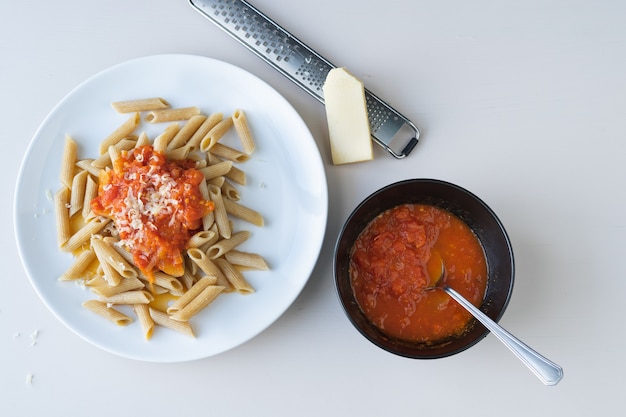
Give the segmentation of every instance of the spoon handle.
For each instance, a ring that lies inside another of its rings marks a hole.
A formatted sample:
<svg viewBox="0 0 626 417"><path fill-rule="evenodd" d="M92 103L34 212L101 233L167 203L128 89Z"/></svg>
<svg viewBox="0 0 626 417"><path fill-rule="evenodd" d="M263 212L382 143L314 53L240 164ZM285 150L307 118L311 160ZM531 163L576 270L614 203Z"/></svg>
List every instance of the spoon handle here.
<svg viewBox="0 0 626 417"><path fill-rule="evenodd" d="M479 309L469 302L455 290L449 287L441 288L466 309L515 354L545 385L555 385L563 378L563 369L559 366L541 355L522 342L499 325L487 316Z"/></svg>

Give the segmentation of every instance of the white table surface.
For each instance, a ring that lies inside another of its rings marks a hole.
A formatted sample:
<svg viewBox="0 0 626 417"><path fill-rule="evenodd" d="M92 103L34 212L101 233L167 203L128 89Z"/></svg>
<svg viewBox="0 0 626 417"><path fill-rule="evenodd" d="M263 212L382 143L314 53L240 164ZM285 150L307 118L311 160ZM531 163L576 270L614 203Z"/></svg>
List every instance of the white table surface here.
<svg viewBox="0 0 626 417"><path fill-rule="evenodd" d="M443 415L614 415L623 407L626 337L624 318L626 279L626 3L619 1L486 1L257 0L252 3L335 64L346 67L365 81L366 86L415 122L423 131L421 142L408 158L398 162L377 148L374 162L334 167L330 159L324 107L200 15L183 0L88 1L60 0L52 2L0 1L0 115L4 161L1 167L0 238L3 247L0 307L0 414L4 416L115 416L151 410L151 415L201 416L348 415L362 416L419 415L427 411ZM32 289L18 256L13 227L13 194L21 160L37 127L57 102L83 80L108 67L133 58L164 53L199 54L232 63L258 76L286 97L302 116L315 138L324 161L329 187L329 219L319 261L301 295L276 323L249 342L220 355L188 363L154 364L121 358L88 344L54 318ZM463 354L435 361L410 360L391 355L369 344L345 318L335 293L331 266L334 242L347 215L368 194L389 183L418 176L452 181L476 193L496 211L509 233L515 251L516 278L513 296L501 324L521 339L565 368L565 377L556 387L546 387L491 335Z"/></svg>

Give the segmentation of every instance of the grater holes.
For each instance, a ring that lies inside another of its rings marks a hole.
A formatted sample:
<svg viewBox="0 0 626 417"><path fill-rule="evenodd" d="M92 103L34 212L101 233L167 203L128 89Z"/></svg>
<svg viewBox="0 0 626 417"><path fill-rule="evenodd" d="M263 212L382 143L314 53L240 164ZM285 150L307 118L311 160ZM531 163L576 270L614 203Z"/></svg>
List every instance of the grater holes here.
<svg viewBox="0 0 626 417"><path fill-rule="evenodd" d="M374 132L380 129L389 119L392 113L389 110L382 106L377 102L373 100L369 97L366 97L366 101L370 123L370 127L373 133Z"/></svg>
<svg viewBox="0 0 626 417"><path fill-rule="evenodd" d="M295 75L310 86L314 90L319 92L322 88L327 74L330 69L325 66L320 65L319 61L309 58L305 58L304 63L296 70Z"/></svg>

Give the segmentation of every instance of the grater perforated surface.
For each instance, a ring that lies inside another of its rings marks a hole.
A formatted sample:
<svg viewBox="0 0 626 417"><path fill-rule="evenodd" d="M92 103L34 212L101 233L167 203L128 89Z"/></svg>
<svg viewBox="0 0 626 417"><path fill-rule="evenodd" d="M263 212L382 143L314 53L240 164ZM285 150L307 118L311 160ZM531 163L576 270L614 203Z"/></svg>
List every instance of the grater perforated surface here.
<svg viewBox="0 0 626 417"><path fill-rule="evenodd" d="M242 0L188 0L192 7L232 36L254 53L298 85L324 104L323 87L327 74L335 66L311 49L246 1ZM371 132L373 140L397 158L403 158L409 154L418 142L419 131L413 123L379 98L366 89L365 93Z"/></svg>

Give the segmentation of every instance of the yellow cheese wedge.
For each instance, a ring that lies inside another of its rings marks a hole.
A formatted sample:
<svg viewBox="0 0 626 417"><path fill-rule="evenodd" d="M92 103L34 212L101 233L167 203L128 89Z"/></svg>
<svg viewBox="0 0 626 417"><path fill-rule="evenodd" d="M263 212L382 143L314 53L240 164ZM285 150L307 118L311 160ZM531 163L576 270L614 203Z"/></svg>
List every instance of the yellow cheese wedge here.
<svg viewBox="0 0 626 417"><path fill-rule="evenodd" d="M333 164L337 165L342 164L365 161L373 159L373 151L363 83L344 68L334 68L328 74L323 89Z"/></svg>

